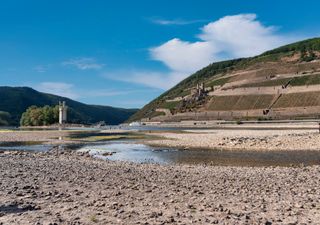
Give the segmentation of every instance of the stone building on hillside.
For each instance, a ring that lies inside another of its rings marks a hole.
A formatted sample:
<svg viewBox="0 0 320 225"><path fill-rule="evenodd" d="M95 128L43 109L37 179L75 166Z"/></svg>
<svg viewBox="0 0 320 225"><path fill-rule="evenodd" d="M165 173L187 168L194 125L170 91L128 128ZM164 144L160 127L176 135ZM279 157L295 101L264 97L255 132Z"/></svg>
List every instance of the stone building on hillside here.
<svg viewBox="0 0 320 225"><path fill-rule="evenodd" d="M195 88L194 87L191 91L191 95L188 97L189 98L184 100L195 100L197 101L203 99L206 95L207 97L207 92L208 92L205 88L205 87L204 83L200 83L200 84L198 83Z"/></svg>
<svg viewBox="0 0 320 225"><path fill-rule="evenodd" d="M200 84L198 83L195 89L192 90L191 93L192 96L198 98L204 97L207 93L205 89L204 83L200 83Z"/></svg>

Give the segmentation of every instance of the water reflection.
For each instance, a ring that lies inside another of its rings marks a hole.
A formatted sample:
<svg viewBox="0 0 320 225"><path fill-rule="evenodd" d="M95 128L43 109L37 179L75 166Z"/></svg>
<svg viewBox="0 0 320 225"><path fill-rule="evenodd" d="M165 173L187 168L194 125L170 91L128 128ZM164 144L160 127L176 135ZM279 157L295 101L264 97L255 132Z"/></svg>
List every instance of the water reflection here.
<svg viewBox="0 0 320 225"><path fill-rule="evenodd" d="M39 142L16 142L2 143L0 146L0 150L34 151L48 151L54 148L61 151L68 150L73 150L77 151L88 152L94 157L104 159L126 161L138 163L176 164L203 164L225 166L296 166L301 164L310 165L320 165L320 151L232 151L210 150L180 150L171 148L159 147L152 147L147 145L134 143L134 141L110 141L106 142L96 142L88 144L83 143L79 144L50 145Z"/></svg>
<svg viewBox="0 0 320 225"><path fill-rule="evenodd" d="M25 145L22 143L6 143L6 145L2 145L0 146L0 150L17 151L31 151L42 152L49 151L52 147L51 145L37 144L29 144Z"/></svg>
<svg viewBox="0 0 320 225"><path fill-rule="evenodd" d="M306 165L316 165L320 164L320 151L239 151L202 150L181 150L166 148L156 148L141 144L137 144L126 142L107 143L109 144L85 146L79 149L79 151L85 151L90 153L94 157L105 159L114 160L127 161L139 163L145 163L174 164L204 164L228 166L285 166L305 164Z"/></svg>

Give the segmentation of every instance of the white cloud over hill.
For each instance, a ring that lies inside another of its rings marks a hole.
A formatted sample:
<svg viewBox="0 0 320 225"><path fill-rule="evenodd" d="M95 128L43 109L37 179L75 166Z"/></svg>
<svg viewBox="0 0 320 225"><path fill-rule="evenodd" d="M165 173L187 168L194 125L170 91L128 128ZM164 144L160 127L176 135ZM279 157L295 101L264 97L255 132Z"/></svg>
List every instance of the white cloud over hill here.
<svg viewBox="0 0 320 225"><path fill-rule="evenodd" d="M171 71L167 73L149 72L145 71L130 73L125 77L118 77L115 79L131 82L139 83L147 86L168 89L198 70L213 62L234 58L255 56L263 52L296 40L289 35L281 34L277 34L277 29L273 26L266 26L257 20L256 14L240 14L238 15L226 16L216 21L211 22L200 28L201 32L197 35L198 41L192 42L182 40L178 38L174 38L158 46L150 48L149 51L152 59L163 63Z"/></svg>

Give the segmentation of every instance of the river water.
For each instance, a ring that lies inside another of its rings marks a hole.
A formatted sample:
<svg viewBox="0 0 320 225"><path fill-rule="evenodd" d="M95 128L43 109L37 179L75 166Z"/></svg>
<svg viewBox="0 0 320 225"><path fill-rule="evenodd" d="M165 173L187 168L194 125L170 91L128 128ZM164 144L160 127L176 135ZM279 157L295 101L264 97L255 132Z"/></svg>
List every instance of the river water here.
<svg viewBox="0 0 320 225"><path fill-rule="evenodd" d="M171 148L153 147L142 144L137 144L130 142L112 142L99 145L90 145L82 147L77 151L87 152L94 157L111 160L128 161L138 163L178 164L203 164L227 166L297 166L302 164L307 165L320 165L320 151L239 151L204 150L182 150ZM104 156L105 153L113 155L108 156Z"/></svg>
<svg viewBox="0 0 320 225"><path fill-rule="evenodd" d="M170 164L203 164L227 166L297 166L302 164L307 165L320 165L320 151L234 151L208 150L203 149L183 150L172 148L158 147L154 147L142 144L138 144L131 141L109 141L107 142L100 142L87 144L65 145L54 146L50 145L34 143L12 143L9 145L4 145L0 146L0 150L48 151L53 147L57 147L61 149L71 149L76 151L87 152L94 157L107 160L116 160L133 162L138 163L153 163L169 165Z"/></svg>
<svg viewBox="0 0 320 225"><path fill-rule="evenodd" d="M77 151L88 152L94 157L109 160L116 160L133 162L137 163L141 163L174 164L203 164L227 166L297 166L302 164L307 165L320 165L320 151L238 151L207 150L203 149L183 150L179 149L162 147L154 147L142 144L135 143L134 140L122 140L118 141L102 141L79 144L72 144L55 146L34 142L1 143L0 150L15 150L19 151L23 150L30 151L49 151L52 147L57 147L61 149L71 149ZM78 137L94 135L99 135L95 132L88 132L79 134Z"/></svg>

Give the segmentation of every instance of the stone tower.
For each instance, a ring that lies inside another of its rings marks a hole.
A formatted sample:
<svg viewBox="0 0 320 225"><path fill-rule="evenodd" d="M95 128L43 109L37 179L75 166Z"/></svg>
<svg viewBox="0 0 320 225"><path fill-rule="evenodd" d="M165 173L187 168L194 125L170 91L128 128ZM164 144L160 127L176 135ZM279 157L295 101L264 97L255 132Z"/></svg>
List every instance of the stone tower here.
<svg viewBox="0 0 320 225"><path fill-rule="evenodd" d="M67 107L65 103L65 101L61 102L59 102L59 124L63 124L67 122Z"/></svg>

